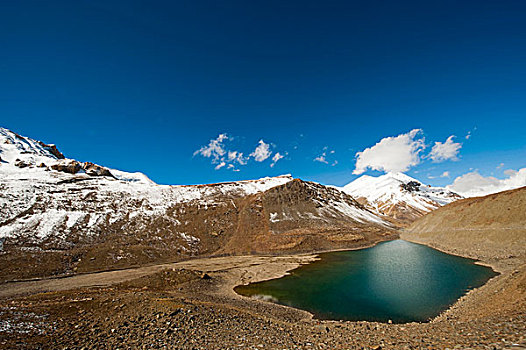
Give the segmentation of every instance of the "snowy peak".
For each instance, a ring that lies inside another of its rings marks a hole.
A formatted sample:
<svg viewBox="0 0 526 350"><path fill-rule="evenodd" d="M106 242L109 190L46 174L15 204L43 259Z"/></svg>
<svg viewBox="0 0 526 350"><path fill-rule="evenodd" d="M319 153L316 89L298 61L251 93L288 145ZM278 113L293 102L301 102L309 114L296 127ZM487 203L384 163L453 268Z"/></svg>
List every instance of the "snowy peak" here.
<svg viewBox="0 0 526 350"><path fill-rule="evenodd" d="M376 177L365 175L348 184L341 190L360 200L366 207L379 213L385 215L404 221L411 221L424 214L441 206L461 198L458 194L441 187L433 187L423 184L419 181L403 173L388 173L384 175Z"/></svg>
<svg viewBox="0 0 526 350"><path fill-rule="evenodd" d="M16 161L32 164L46 162L50 162L65 158L63 154L57 149L55 145L48 145L44 143L15 133L7 129L0 127L0 156L2 163L9 163L14 165Z"/></svg>
<svg viewBox="0 0 526 350"><path fill-rule="evenodd" d="M416 181L418 182L418 180L407 175L403 173L399 172L390 172L386 174L385 173L384 177L389 178L402 182L407 183L407 182Z"/></svg>
<svg viewBox="0 0 526 350"><path fill-rule="evenodd" d="M365 175L348 184L342 188L343 191L355 197L365 197L370 201L374 201L381 199L391 198L395 194L399 194L406 184L411 184L420 183L419 181L409 176L402 173L388 173L379 177L375 177Z"/></svg>
<svg viewBox="0 0 526 350"><path fill-rule="evenodd" d="M130 182L144 184L155 184L147 176L141 173L130 173L108 168L89 162L82 162L72 159L67 159L57 148L54 144L46 144L40 141L27 137L22 136L5 128L0 127L0 173L5 176L14 176L16 179L17 174L22 174L36 178L48 179L53 178L52 172L60 172L75 175L100 176Z"/></svg>

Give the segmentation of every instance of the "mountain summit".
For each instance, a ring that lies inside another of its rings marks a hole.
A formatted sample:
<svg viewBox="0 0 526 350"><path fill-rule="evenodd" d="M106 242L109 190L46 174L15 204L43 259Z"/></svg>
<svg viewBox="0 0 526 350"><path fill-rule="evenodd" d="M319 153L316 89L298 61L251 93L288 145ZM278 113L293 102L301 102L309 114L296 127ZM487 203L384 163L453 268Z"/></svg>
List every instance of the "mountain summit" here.
<svg viewBox="0 0 526 350"><path fill-rule="evenodd" d="M433 187L423 184L419 181L403 173L398 172L396 173L388 173L384 175L376 177L364 175L341 188L342 191L354 197L363 205L373 211L392 218L400 222L408 223L430 211L463 197L453 192L441 187Z"/></svg>

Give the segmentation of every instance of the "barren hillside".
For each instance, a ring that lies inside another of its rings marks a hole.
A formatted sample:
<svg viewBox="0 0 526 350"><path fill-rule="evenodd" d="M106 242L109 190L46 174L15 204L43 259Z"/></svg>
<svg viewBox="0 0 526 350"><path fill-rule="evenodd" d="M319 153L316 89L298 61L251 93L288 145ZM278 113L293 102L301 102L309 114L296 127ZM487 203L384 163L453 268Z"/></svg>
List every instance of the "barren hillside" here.
<svg viewBox="0 0 526 350"><path fill-rule="evenodd" d="M428 214L416 221L401 233L402 238L413 241L428 244L437 248L490 262L496 262L501 269L507 266L515 265L526 258L526 187L494 194L483 197L470 198L457 201L440 208Z"/></svg>

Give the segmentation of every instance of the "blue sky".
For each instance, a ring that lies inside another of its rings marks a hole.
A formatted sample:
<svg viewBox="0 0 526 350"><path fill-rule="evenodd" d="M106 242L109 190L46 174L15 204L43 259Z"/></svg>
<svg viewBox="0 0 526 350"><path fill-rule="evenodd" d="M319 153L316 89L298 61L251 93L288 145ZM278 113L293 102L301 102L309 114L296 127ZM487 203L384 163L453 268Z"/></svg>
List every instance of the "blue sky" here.
<svg viewBox="0 0 526 350"><path fill-rule="evenodd" d="M160 184L191 184L247 179L290 173L296 177L340 186L356 178L356 154L379 143L383 138L406 134L418 128L418 164L409 167L407 173L433 185L447 185L459 176L476 170L484 176L506 177L505 170L526 167L526 1L393 1L389 2L313 1L140 1L5 1L0 4L0 125L26 136L57 144L68 157L129 171L141 171ZM227 161L229 150L243 153L240 163L215 169L222 160L196 153L221 134L227 134L222 143ZM429 156L435 142L443 143L453 134L452 142L461 144L456 154L436 162ZM269 147L270 157L258 163L254 152L261 139ZM376 175L383 172L366 167L363 173ZM275 153L285 156L271 167ZM325 153L327 163L313 160Z"/></svg>

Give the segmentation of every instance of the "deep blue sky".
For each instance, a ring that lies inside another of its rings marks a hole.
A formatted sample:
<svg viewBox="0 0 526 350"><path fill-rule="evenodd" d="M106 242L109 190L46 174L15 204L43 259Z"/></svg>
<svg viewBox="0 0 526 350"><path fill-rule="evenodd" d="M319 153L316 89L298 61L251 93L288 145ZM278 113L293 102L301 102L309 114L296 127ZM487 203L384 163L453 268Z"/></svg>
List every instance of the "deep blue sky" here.
<svg viewBox="0 0 526 350"><path fill-rule="evenodd" d="M526 166L526 1L182 1L1 1L0 8L0 125L22 134L56 144L69 157L130 171L142 171L158 183L189 184L254 178L285 173L322 183L343 184L354 179L355 153L385 138L421 128L429 145L453 135L463 144L459 161L448 161L436 164L426 160L408 172L432 184L444 184L473 169L502 178L504 169ZM237 172L223 168L216 171L209 160L192 153L222 133L230 135L233 148L250 154L261 139L274 145L273 152L289 153L271 169L268 162L250 162ZM339 160L336 166L312 161L327 148L334 151L331 160ZM452 178L428 179L448 170ZM469 130L473 137L464 139Z"/></svg>

